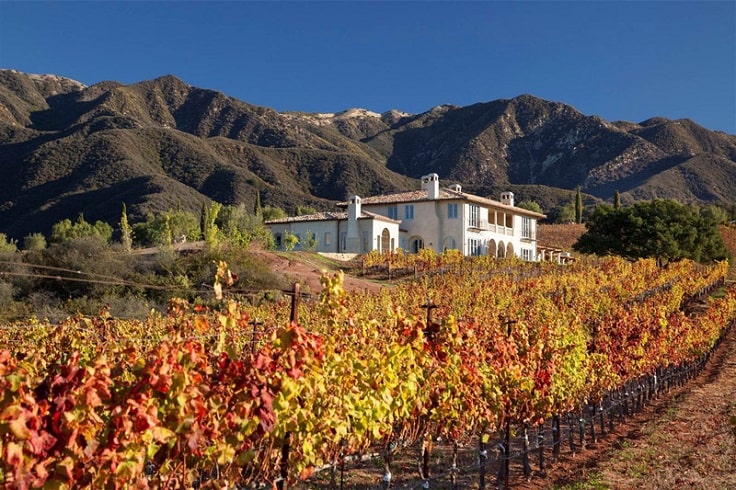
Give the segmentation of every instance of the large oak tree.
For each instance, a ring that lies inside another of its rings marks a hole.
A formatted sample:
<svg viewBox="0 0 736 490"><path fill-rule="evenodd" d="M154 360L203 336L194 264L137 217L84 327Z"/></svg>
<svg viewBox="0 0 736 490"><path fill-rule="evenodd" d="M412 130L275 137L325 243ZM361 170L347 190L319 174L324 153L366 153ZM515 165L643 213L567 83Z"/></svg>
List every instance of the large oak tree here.
<svg viewBox="0 0 736 490"><path fill-rule="evenodd" d="M587 230L572 247L579 252L601 255L618 255L633 259L649 257L655 257L660 264L687 258L700 262L710 262L729 258L729 254L719 233L716 221L707 215L702 215L697 208L680 204L673 200L660 199L646 202L640 202L628 207L616 208L606 205L598 205L586 223Z"/></svg>

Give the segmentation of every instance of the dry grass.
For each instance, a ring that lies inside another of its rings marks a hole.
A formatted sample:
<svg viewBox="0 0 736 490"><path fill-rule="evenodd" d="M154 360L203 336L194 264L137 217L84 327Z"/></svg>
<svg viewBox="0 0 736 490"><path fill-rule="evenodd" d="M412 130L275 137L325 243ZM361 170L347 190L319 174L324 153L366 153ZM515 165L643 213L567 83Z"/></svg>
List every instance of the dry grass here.
<svg viewBox="0 0 736 490"><path fill-rule="evenodd" d="M539 224L537 230L537 238L539 245L550 247L560 248L565 251L572 251L572 246L585 231L586 229L584 224Z"/></svg>

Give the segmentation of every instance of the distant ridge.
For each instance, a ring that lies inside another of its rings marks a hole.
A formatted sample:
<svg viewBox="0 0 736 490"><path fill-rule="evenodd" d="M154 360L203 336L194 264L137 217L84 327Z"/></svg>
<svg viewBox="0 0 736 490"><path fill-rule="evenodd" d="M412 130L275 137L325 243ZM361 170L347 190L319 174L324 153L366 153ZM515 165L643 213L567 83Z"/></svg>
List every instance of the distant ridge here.
<svg viewBox="0 0 736 490"><path fill-rule="evenodd" d="M640 123L612 122L582 114L571 106L526 95L465 106L440 105L421 114L409 114L394 110L380 114L356 107L336 114L281 113L269 108L252 105L215 91L193 87L172 75L128 85L110 80L90 86L56 75L32 75L0 69L0 164L5 177L0 184L0 231L20 239L31 231L47 232L57 220L78 216L117 222L123 201L136 220L148 213L177 207L198 212L203 200L255 205L257 195L261 202L293 211L300 203L331 211L333 202L353 194L368 195L415 188L417 177L435 171L445 183L458 182L471 192L492 196L505 189L515 190L518 200L534 199L544 207L559 206L579 184L590 199L609 199L617 189L624 202L665 196L684 202L736 202L736 136L710 131L687 119L675 121L654 117Z"/></svg>

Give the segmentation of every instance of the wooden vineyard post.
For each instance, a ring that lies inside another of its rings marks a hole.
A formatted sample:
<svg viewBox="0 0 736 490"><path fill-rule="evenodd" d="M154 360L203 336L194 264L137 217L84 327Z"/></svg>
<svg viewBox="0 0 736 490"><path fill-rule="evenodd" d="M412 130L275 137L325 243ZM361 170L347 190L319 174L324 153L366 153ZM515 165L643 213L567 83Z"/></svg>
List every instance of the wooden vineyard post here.
<svg viewBox="0 0 736 490"><path fill-rule="evenodd" d="M257 327L264 324L261 322L256 318L254 318L250 323L253 327L252 333L251 348L251 352L253 355L255 354L256 346Z"/></svg>
<svg viewBox="0 0 736 490"><path fill-rule="evenodd" d="M532 470L529 461L529 446L528 429L525 423L523 427L522 445L523 444L522 454L523 472L526 479L529 480L531 477Z"/></svg>
<svg viewBox="0 0 736 490"><path fill-rule="evenodd" d="M289 454L290 436L290 432L286 432L283 443L282 448L280 464L280 480L276 483L277 490L288 490L288 462Z"/></svg>
<svg viewBox="0 0 736 490"><path fill-rule="evenodd" d="M594 444L598 442L596 435L595 429L596 421L596 407L592 404L588 406L588 410L590 418L590 434L591 442Z"/></svg>
<svg viewBox="0 0 736 490"><path fill-rule="evenodd" d="M345 457L345 449L347 445L347 440L343 439L341 442L340 459L340 490L344 489Z"/></svg>
<svg viewBox="0 0 736 490"><path fill-rule="evenodd" d="M392 488L392 482L391 484L392 476L390 467L392 460L393 449L392 442L389 442L386 447L384 455L384 475L382 479L381 485L381 489L386 490Z"/></svg>
<svg viewBox="0 0 736 490"><path fill-rule="evenodd" d="M557 462L559 457L559 453L561 444L560 423L560 419L559 415L553 415L552 420L552 427L553 449L553 462Z"/></svg>
<svg viewBox="0 0 736 490"><path fill-rule="evenodd" d="M485 490L485 484L486 464L488 459L488 455L486 447L486 442L482 433L479 438L479 490Z"/></svg>
<svg viewBox="0 0 736 490"><path fill-rule="evenodd" d="M291 433L286 431L284 438L284 441L282 447L280 465L280 479L277 483L277 490L288 490L288 478L289 456ZM299 303L300 287L298 283L294 283L290 317L290 323L297 323L298 319L298 307Z"/></svg>
<svg viewBox="0 0 736 490"><path fill-rule="evenodd" d="M458 448L458 444L455 439L453 442L453 451L452 466L450 472L451 481L451 485L453 490L457 490L457 480L458 468L457 464Z"/></svg>
<svg viewBox="0 0 736 490"><path fill-rule="evenodd" d="M429 329L432 322L432 310L433 310L440 307L439 306L435 304L428 298L427 302L419 307L426 309L426 328Z"/></svg>
<svg viewBox="0 0 736 490"><path fill-rule="evenodd" d="M420 473L420 478L424 481L422 488L429 488L430 468L430 460L432 448L432 443L430 435L425 435L422 446L421 458Z"/></svg>
<svg viewBox="0 0 736 490"><path fill-rule="evenodd" d="M290 321L292 323L298 323L298 309L300 297L300 287L299 283L295 283L293 287L293 293L291 306Z"/></svg>
<svg viewBox="0 0 736 490"><path fill-rule="evenodd" d="M503 442L498 444L498 458L499 462L496 483L497 489L508 489L508 479L509 469L508 465L509 461L509 451L510 437L508 431L508 426L507 424Z"/></svg>
<svg viewBox="0 0 736 490"><path fill-rule="evenodd" d="M537 433L538 460L539 466L539 470L541 475L545 475L544 447L544 437L543 426L542 430Z"/></svg>
<svg viewBox="0 0 736 490"><path fill-rule="evenodd" d="M504 457L503 465L504 483L504 489L509 489L510 464L510 436L511 428L510 421L507 419L505 428ZM506 326L507 332L507 337L510 341L512 332L512 325L518 322L518 320L510 319L503 315L498 318L502 321L502 325ZM505 410L505 416L507 416L510 411L508 405Z"/></svg>
<svg viewBox="0 0 736 490"><path fill-rule="evenodd" d="M509 478L510 476L510 442L511 438L510 433L510 422L507 422L506 426L504 448L504 460L503 464L504 482L504 489L507 490L510 488Z"/></svg>
<svg viewBox="0 0 736 490"><path fill-rule="evenodd" d="M571 452L574 454L576 453L576 448L574 440L573 430L573 426L574 418L569 412L567 416L568 434L568 440Z"/></svg>
<svg viewBox="0 0 736 490"><path fill-rule="evenodd" d="M585 415L585 409L582 405L580 411L580 416L578 420L579 438L579 442L581 449L581 451L586 449L585 438L585 426L586 422Z"/></svg>
<svg viewBox="0 0 736 490"><path fill-rule="evenodd" d="M615 416L614 412L615 404L615 400L610 392L608 396L609 404L608 412L609 426L609 432L613 432L615 427Z"/></svg>

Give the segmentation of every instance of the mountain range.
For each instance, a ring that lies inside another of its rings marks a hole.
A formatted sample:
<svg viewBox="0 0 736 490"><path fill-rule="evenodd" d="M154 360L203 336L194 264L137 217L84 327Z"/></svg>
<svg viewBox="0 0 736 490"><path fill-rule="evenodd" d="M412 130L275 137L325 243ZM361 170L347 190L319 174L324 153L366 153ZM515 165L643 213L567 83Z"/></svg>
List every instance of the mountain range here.
<svg viewBox="0 0 736 490"><path fill-rule="evenodd" d="M89 86L57 75L31 75L12 70L0 70L0 205L0 231L18 239L33 231L47 232L53 223L83 213L86 219L117 223L124 202L133 221L142 220L147 213L179 208L197 212L208 198L224 204L271 205L293 212L298 204L332 211L334 202L355 194L363 196L418 188L418 177L435 171L444 184L459 183L469 192L496 198L502 190L514 190L518 200L536 200L546 212L568 202L579 185L589 203L611 199L616 190L624 203L661 196L683 202L736 203L736 136L703 128L689 119L673 120L655 117L639 123L606 121L599 117L584 115L571 106L526 95L465 106L440 105L418 115L393 110L380 114L363 109L350 109L340 113L284 113L244 102L216 91L194 87L171 75L128 85L108 80Z"/></svg>

